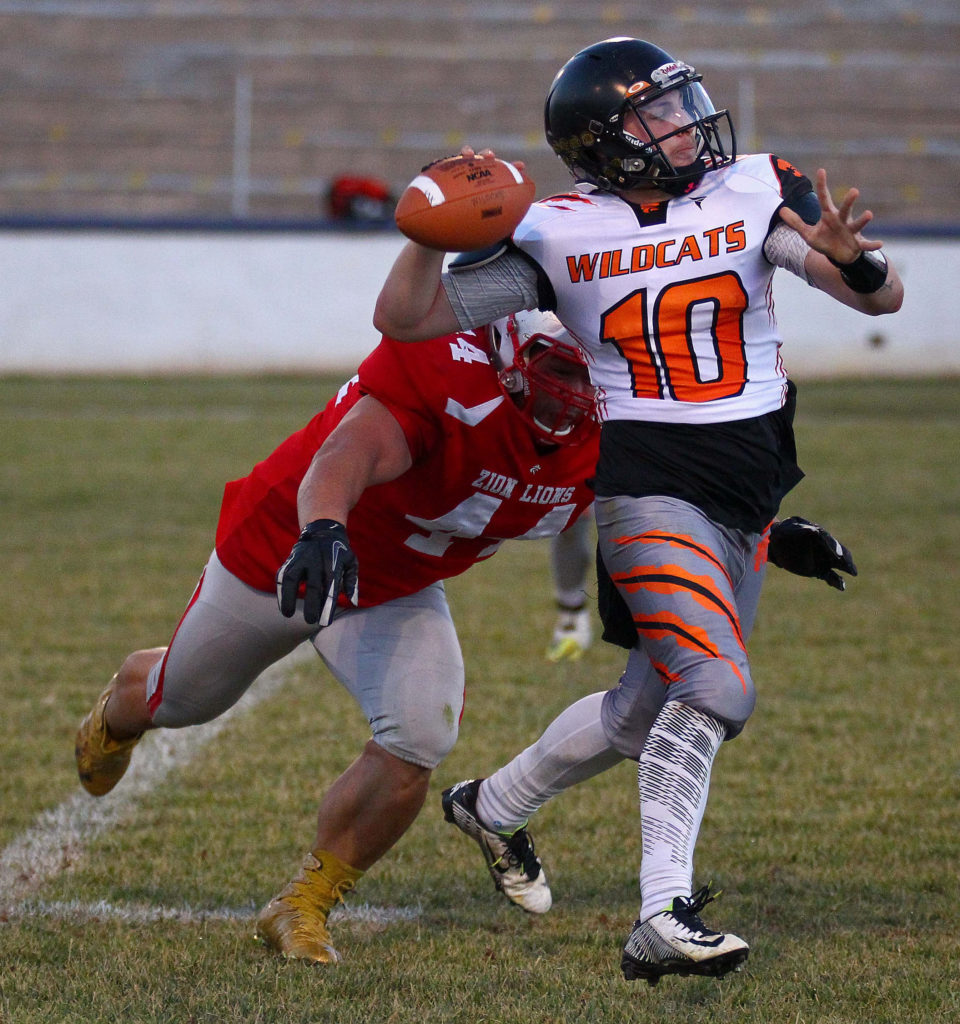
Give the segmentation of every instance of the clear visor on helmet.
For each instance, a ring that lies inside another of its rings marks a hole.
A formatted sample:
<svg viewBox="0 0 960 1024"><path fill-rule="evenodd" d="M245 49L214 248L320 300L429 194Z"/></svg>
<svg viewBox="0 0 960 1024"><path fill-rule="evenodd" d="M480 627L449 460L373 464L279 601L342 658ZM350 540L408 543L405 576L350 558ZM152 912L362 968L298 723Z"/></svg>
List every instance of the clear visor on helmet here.
<svg viewBox="0 0 960 1024"><path fill-rule="evenodd" d="M694 82L672 88L646 101L631 99L626 102L623 130L642 143L660 141L695 125L716 112L711 100L700 82ZM628 116L630 112L636 115L636 122Z"/></svg>

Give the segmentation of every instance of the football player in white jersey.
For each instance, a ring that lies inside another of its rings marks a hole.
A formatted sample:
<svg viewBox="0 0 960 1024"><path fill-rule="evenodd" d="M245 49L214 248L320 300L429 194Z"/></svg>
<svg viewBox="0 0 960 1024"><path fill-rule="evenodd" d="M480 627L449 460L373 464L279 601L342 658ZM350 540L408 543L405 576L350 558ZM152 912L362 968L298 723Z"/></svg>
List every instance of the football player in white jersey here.
<svg viewBox="0 0 960 1024"><path fill-rule="evenodd" d="M714 108L695 69L642 39L612 38L585 48L561 67L546 98L546 139L577 180L574 192L537 201L500 250L443 272L444 254L410 243L401 251L378 298L374 324L397 339L412 341L493 320L514 310L536 306L554 310L586 353L602 422L595 509L602 568L632 616L636 643L619 686L605 695L598 715L601 741L638 760L642 841L640 911L620 960L625 977L655 982L668 973L722 976L742 964L749 951L744 939L708 929L699 914L712 897L705 888L693 893L693 853L707 798L712 763L722 742L740 733L756 700L745 645L755 614L765 566L768 530L783 497L800 479L792 428L796 391L783 366L771 290L775 268L783 267L848 306L870 315L893 313L902 305L903 285L876 241L862 237L872 213L854 214L855 188L835 205L822 169L814 186L791 164L771 154L737 156L729 113ZM591 704L581 725L568 721L570 749L557 762L591 756L576 746L595 723ZM497 832L523 824L495 813Z"/></svg>

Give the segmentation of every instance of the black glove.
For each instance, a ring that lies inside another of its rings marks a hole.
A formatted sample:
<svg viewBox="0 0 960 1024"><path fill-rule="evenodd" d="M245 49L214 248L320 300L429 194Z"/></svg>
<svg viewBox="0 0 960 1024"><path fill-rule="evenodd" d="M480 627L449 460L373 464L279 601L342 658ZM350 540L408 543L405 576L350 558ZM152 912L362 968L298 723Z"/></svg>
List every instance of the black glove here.
<svg viewBox="0 0 960 1024"><path fill-rule="evenodd" d="M306 623L327 626L332 619L340 592L346 594L355 607L358 602L358 562L350 546L345 526L333 519L322 519L306 524L287 559L279 569L276 578L278 606L282 614L290 619L295 613L299 587L304 584L304 603L303 612Z"/></svg>
<svg viewBox="0 0 960 1024"><path fill-rule="evenodd" d="M772 525L769 537L768 560L779 567L798 575L821 579L838 590L845 591L845 582L835 570L841 570L853 576L858 574L850 551L824 528L803 518L795 516Z"/></svg>

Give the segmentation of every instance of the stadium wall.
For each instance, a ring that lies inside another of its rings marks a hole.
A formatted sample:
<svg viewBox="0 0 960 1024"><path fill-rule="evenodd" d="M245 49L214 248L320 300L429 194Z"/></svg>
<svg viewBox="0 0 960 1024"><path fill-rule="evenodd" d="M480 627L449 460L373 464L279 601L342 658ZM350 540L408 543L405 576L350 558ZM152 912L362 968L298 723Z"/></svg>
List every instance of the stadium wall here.
<svg viewBox="0 0 960 1024"><path fill-rule="evenodd" d="M375 296L403 240L395 232L189 231L51 230L0 230L0 374L141 374L352 370L379 340L371 324ZM900 237L889 240L886 248L905 279L906 297L903 310L891 317L869 318L847 310L784 272L776 275L776 310L784 340L784 359L791 374L799 378L850 375L960 374L960 352L956 328L947 306L960 275L960 240Z"/></svg>

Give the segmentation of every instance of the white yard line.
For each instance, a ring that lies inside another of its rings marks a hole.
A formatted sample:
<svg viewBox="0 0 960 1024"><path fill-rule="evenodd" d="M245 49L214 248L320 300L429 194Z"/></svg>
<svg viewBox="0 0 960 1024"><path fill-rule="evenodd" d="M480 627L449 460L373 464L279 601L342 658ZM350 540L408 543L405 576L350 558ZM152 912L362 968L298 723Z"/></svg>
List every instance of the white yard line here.
<svg viewBox="0 0 960 1024"><path fill-rule="evenodd" d="M83 857L86 847L104 831L134 813L140 799L157 788L174 767L183 767L235 717L247 713L284 686L294 666L315 656L312 646L306 643L263 673L235 706L210 723L178 730L159 730L149 733L137 748L127 773L113 792L96 799L80 790L59 806L39 814L33 825L0 852L0 919L11 921L32 918L78 921L114 920L138 924L170 920L193 925L206 921L253 920L260 907L169 907L140 903L114 904L103 901L85 903L78 901L44 901L33 896L40 888ZM330 921L383 924L416 919L422 914L419 907L377 907L365 903L337 906L331 913Z"/></svg>
<svg viewBox="0 0 960 1024"><path fill-rule="evenodd" d="M259 909L250 907L228 907L200 908L187 905L170 907L139 903L115 904L104 901L85 903L78 901L48 901L29 899L3 911L6 920L41 918L78 922L101 921L118 921L137 924L171 921L188 924L198 924L207 921L253 921ZM349 922L364 924L387 924L418 919L422 912L420 907L381 907L368 904L351 904L337 906L330 914L330 923Z"/></svg>
<svg viewBox="0 0 960 1024"><path fill-rule="evenodd" d="M17 905L78 860L89 843L117 822L133 813L140 799L157 788L173 768L184 766L235 717L246 713L279 690L295 665L315 655L310 644L305 644L263 673L236 705L212 722L177 730L162 729L149 733L139 745L125 776L112 792L100 798L93 798L80 789L61 805L38 815L33 825L0 852L0 915L17 916Z"/></svg>

